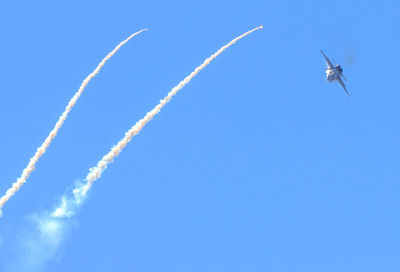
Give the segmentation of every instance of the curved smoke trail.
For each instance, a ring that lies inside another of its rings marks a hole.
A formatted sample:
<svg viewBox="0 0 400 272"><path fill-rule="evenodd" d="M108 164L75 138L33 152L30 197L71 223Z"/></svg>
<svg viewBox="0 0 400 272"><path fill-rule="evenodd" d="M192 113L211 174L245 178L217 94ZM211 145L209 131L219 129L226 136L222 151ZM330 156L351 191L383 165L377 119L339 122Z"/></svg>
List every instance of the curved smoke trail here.
<svg viewBox="0 0 400 272"><path fill-rule="evenodd" d="M159 113L162 108L188 83L203 69L213 60L224 51L236 42L255 31L262 28L262 25L241 35L219 49L218 51L208 58L189 75L170 91L167 96L163 98L157 106L156 106L126 132L124 138L119 141L116 145L112 147L110 151L98 162L96 166L90 169L89 173L85 179L86 183L77 185L73 191L73 195L72 199L63 196L59 207L52 214L53 217L70 217L75 214L76 211L82 203L93 184L96 180L100 178L102 173L113 160L131 140L134 136L138 134L146 124L152 120L155 115Z"/></svg>
<svg viewBox="0 0 400 272"><path fill-rule="evenodd" d="M69 102L65 109L65 110L59 118L56 124L40 147L37 150L34 156L30 160L27 166L23 171L20 177L12 185L0 199L0 218L2 214L2 209L7 201L15 194L26 181L30 174L35 170L35 166L39 159L45 152L49 146L66 119L68 115L90 81L93 78L97 75L108 60L126 43L132 38L147 29L143 29L133 34L123 41L116 46L98 65L94 71L88 76L84 80L81 84L78 90Z"/></svg>

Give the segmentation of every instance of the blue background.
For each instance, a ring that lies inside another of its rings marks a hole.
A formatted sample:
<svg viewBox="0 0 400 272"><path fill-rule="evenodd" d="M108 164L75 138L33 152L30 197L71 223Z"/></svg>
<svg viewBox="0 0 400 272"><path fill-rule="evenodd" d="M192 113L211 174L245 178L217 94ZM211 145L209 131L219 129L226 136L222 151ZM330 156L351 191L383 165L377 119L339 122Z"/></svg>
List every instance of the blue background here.
<svg viewBox="0 0 400 272"><path fill-rule="evenodd" d="M16 179L51 129L81 82L113 47L132 33L148 26L148 31L134 38L119 51L89 85L27 183L6 205L0 224L0 270L5 270L24 260L19 245L29 231L29 214L52 209L62 194L72 187L75 180L84 178L89 170L123 135L140 118L208 56L235 37L259 25L264 25L264 29L251 34L221 55L184 88L128 146L96 183L89 198L54 254L38 267L28 267L27 271L279 271L400 271L399 246L400 241L399 198L400 155L399 92L400 5L397 1L88 1L3 1L0 11L1 55L0 78L0 116L2 149L0 179L1 195ZM343 66L350 95L347 99L339 84L325 82L324 63L320 49Z"/></svg>

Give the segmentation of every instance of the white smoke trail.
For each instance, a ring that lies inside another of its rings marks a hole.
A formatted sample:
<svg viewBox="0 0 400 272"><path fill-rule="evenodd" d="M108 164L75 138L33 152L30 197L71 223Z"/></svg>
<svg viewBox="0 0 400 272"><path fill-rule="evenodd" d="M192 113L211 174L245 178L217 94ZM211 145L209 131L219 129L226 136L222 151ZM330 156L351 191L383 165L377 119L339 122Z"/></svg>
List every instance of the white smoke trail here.
<svg viewBox="0 0 400 272"><path fill-rule="evenodd" d="M80 87L78 90L69 102L65 109L65 110L59 118L56 124L40 147L37 150L34 156L30 160L27 166L23 171L21 176L13 183L11 188L6 191L5 195L0 198L0 218L2 214L2 209L7 201L15 194L26 181L29 176L34 170L35 166L39 159L45 152L49 146L66 119L68 115L90 81L93 78L97 75L108 60L126 43L132 38L147 29L143 29L133 34L123 41L116 46L98 65L94 71L82 82Z"/></svg>
<svg viewBox="0 0 400 272"><path fill-rule="evenodd" d="M208 58L189 75L169 92L167 96L162 99L159 104L155 107L125 133L125 137L121 140L98 162L96 167L91 168L89 173L85 179L86 183L76 185L72 197L63 196L59 207L54 211L53 216L56 217L70 217L75 214L76 211L84 200L89 190L95 181L101 177L102 173L113 160L131 140L134 136L138 134L147 123L153 119L153 118L177 93L181 89L188 83L203 69L213 60L225 50L239 40L257 30L262 28L262 25L241 35L219 49L218 51Z"/></svg>

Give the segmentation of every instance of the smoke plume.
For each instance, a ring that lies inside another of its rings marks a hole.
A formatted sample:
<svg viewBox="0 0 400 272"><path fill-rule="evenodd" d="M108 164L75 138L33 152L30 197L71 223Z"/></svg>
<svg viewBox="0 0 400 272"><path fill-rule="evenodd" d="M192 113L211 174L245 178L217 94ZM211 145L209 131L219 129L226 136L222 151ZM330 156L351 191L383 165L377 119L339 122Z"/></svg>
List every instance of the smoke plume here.
<svg viewBox="0 0 400 272"><path fill-rule="evenodd" d="M255 31L262 28L262 25L245 33L234 39L208 58L189 75L170 91L160 102L157 106L156 106L126 132L124 137L98 162L96 166L90 169L84 183L76 185L70 197L64 195L59 206L52 214L55 217L70 217L75 214L75 213L85 199L88 192L96 180L100 178L103 172L109 164L113 162L114 158L118 156L125 146L130 142L133 137L139 133L148 122L150 122L171 99L204 68L219 55L228 48L235 43L246 36Z"/></svg>
<svg viewBox="0 0 400 272"><path fill-rule="evenodd" d="M93 78L97 75L108 60L126 43L133 37L148 29L144 29L135 33L130 36L125 40L120 43L101 61L93 72L88 76L84 80L78 90L69 102L64 111L59 118L56 124L40 147L37 150L34 156L30 160L27 166L23 171L20 177L12 185L0 199L0 218L2 214L2 209L7 201L17 192L26 181L30 175L35 169L35 166L39 159L45 152L50 145L52 141L55 137L66 119L68 115L79 98L82 94L85 88L92 78Z"/></svg>

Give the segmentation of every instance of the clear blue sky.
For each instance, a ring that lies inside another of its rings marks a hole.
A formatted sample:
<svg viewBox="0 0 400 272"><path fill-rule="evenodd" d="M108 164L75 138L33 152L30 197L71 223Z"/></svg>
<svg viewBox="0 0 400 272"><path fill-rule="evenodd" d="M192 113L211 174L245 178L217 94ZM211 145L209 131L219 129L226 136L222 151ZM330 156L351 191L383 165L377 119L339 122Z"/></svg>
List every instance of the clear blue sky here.
<svg viewBox="0 0 400 272"><path fill-rule="evenodd" d="M25 271L159 271L190 272L251 271L298 272L399 271L400 221L399 217L400 135L399 53L400 43L399 1L127 1L30 1L5 1L0 8L1 55L0 78L0 116L2 149L0 179L1 196L19 175L50 130L81 82L116 44L138 30L148 26L148 31L134 38L117 53L90 84L28 182L6 206L0 224L0 271L21 271L14 267L25 267ZM98 181L81 211L73 220L60 245L48 256L42 251L43 262L32 266L21 248L26 238L36 233L31 221L32 214L53 208L61 195L73 186L74 181L84 178L89 170L130 127L208 56L235 37L262 24L264 29L252 34L229 49L195 78L127 147ZM347 98L338 84L325 82L324 64L320 49L343 66L351 98Z"/></svg>

